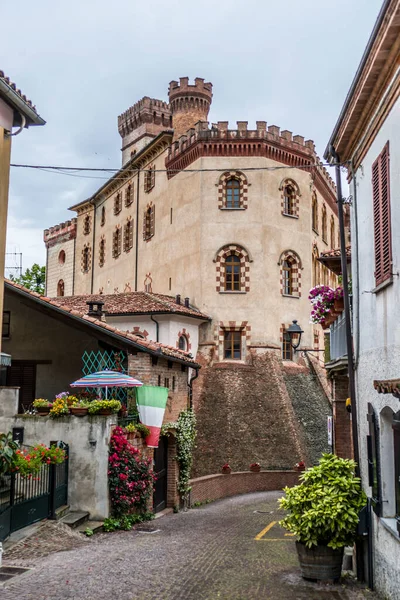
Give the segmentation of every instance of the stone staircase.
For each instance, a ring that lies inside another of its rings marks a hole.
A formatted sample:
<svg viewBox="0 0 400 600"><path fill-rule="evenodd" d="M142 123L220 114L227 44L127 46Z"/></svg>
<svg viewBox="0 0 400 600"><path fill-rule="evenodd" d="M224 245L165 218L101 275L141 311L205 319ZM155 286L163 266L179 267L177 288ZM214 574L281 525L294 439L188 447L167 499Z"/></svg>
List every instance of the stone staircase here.
<svg viewBox="0 0 400 600"><path fill-rule="evenodd" d="M75 529L81 533L84 534L87 529L92 530L94 534L103 530L103 521L90 520L90 514L86 511L70 511L69 506L65 505L56 510L57 520L73 529Z"/></svg>

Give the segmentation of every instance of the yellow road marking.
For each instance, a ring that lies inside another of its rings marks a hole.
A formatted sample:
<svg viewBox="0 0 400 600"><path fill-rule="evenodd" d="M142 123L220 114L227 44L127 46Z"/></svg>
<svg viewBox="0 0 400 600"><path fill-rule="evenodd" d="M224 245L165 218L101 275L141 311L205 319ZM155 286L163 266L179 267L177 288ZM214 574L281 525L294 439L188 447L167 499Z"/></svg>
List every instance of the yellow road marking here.
<svg viewBox="0 0 400 600"><path fill-rule="evenodd" d="M293 537L296 535L293 533L285 533L284 536L289 537Z"/></svg>
<svg viewBox="0 0 400 600"><path fill-rule="evenodd" d="M265 527L254 539L257 540L261 540L261 539L277 522L275 521L273 521Z"/></svg>

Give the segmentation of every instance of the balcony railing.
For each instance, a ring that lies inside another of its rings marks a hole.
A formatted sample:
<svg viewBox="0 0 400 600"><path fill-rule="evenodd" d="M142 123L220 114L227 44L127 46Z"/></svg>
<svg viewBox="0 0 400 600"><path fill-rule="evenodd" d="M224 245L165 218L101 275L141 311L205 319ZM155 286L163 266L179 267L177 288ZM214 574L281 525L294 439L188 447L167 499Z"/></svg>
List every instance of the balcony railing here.
<svg viewBox="0 0 400 600"><path fill-rule="evenodd" d="M347 356L346 329L345 313L343 311L334 323L330 327L330 360L331 362L339 359L343 357Z"/></svg>

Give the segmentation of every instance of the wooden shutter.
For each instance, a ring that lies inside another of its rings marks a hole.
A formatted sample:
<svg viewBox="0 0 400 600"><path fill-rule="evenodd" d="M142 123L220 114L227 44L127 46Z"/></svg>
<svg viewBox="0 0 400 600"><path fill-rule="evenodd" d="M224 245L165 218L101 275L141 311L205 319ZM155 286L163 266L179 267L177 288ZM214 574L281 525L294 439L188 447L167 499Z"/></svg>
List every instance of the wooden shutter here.
<svg viewBox="0 0 400 600"><path fill-rule="evenodd" d="M119 228L117 231L117 253L118 257L121 253L122 247L122 230Z"/></svg>
<svg viewBox="0 0 400 600"><path fill-rule="evenodd" d="M11 366L7 370L7 385L13 387L20 387L19 398L19 413L23 412L29 408L35 398L36 378L36 363L32 362L17 361L13 361Z"/></svg>
<svg viewBox="0 0 400 600"><path fill-rule="evenodd" d="M368 411L369 433L367 437L368 469L368 482L372 490L372 496L374 512L380 517L382 504L380 474L381 474L379 444L379 430L376 415L373 406L368 402Z"/></svg>
<svg viewBox="0 0 400 600"><path fill-rule="evenodd" d="M131 249L133 246L133 220L130 220L129 222L129 226L128 245L128 249Z"/></svg>
<svg viewBox="0 0 400 600"><path fill-rule="evenodd" d="M155 208L154 204L151 208L150 217L150 237L155 235Z"/></svg>
<svg viewBox="0 0 400 600"><path fill-rule="evenodd" d="M392 274L391 222L390 211L390 185L389 162L389 141L387 143L372 167L373 218L374 222L374 241L375 263L375 282L376 286L391 278Z"/></svg>

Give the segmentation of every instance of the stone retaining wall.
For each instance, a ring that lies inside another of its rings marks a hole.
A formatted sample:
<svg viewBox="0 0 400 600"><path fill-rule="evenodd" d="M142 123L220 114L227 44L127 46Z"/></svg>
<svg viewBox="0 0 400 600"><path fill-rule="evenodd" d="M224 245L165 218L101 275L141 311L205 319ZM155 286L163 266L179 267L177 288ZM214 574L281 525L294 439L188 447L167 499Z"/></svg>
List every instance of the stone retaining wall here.
<svg viewBox="0 0 400 600"><path fill-rule="evenodd" d="M208 500L215 500L236 495L259 491L268 491L281 490L286 486L292 486L298 483L299 472L290 470L286 471L274 471L270 470L257 473L251 472L233 472L229 475L221 474L215 474L197 478L190 481L192 488L190 498L191 504Z"/></svg>

